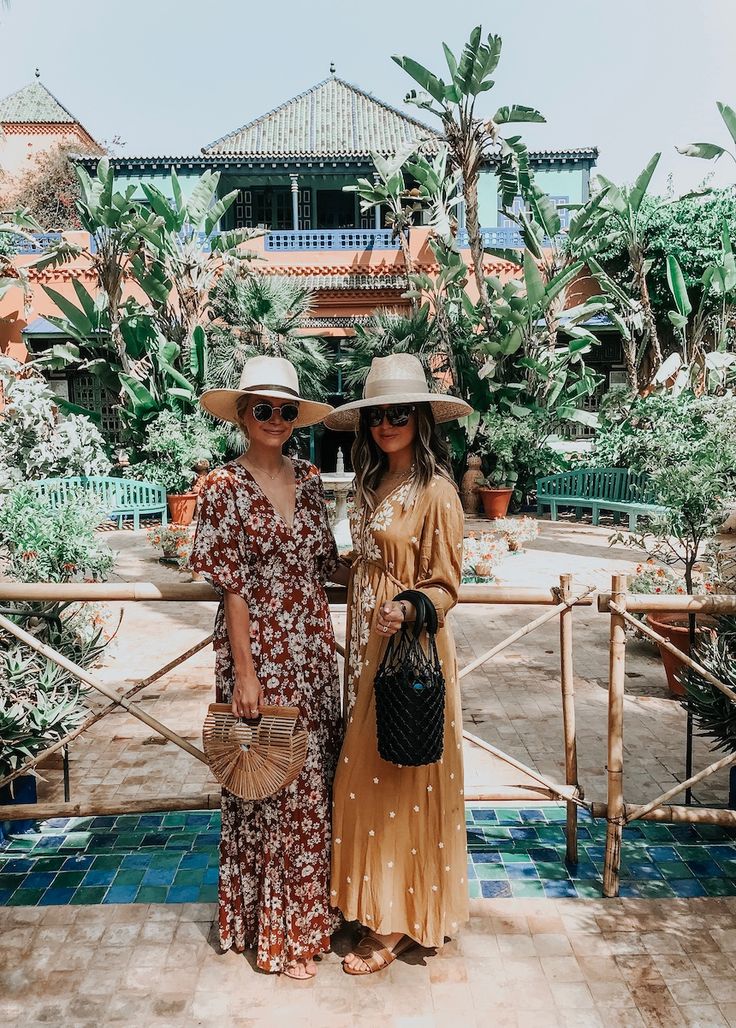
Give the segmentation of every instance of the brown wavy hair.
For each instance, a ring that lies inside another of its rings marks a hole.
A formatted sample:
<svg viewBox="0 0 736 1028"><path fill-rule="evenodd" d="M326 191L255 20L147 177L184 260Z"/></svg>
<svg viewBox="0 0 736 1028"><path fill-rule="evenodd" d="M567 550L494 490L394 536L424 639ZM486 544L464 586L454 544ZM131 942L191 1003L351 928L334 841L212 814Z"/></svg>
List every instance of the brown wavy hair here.
<svg viewBox="0 0 736 1028"><path fill-rule="evenodd" d="M426 487L436 474L455 484L451 468L449 447L437 426L430 403L418 403L415 410L416 430L414 441L415 453L413 482L405 506L410 506L419 491ZM355 441L351 451L351 459L355 472L356 494L356 507L366 504L373 509L376 504L376 490L388 466L387 457L373 439L368 422L368 409L360 411L360 419Z"/></svg>

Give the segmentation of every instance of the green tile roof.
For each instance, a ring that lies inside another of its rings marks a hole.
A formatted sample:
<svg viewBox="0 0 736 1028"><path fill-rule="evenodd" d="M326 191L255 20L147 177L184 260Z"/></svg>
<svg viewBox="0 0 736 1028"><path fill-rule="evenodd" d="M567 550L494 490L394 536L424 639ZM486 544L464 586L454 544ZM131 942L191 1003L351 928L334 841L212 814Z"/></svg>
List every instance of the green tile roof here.
<svg viewBox="0 0 736 1028"><path fill-rule="evenodd" d="M0 100L0 123L64 123L77 124L77 120L50 92L42 83L36 81Z"/></svg>
<svg viewBox="0 0 736 1028"><path fill-rule="evenodd" d="M204 154L226 154L271 157L297 156L318 158L364 156L373 151L386 154L394 153L407 142L438 141L439 135L436 131L382 102L355 86L336 77L332 76L310 89L204 148Z"/></svg>

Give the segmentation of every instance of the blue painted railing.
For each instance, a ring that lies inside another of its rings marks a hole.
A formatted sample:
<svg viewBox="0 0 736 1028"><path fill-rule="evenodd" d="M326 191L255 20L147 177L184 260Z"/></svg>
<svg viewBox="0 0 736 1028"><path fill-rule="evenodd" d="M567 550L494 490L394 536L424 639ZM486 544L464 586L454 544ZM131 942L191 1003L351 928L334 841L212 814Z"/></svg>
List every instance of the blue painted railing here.
<svg viewBox="0 0 736 1028"><path fill-rule="evenodd" d="M13 247L16 254L26 255L33 254L46 250L55 245L61 240L61 232L48 232L46 233L31 233L32 240L19 235L15 236L16 240Z"/></svg>
<svg viewBox="0 0 736 1028"><path fill-rule="evenodd" d="M517 228L511 227L482 227L481 236L484 247L499 248L510 248L515 249L524 248L521 234ZM467 248L469 244L468 233L466 229L460 229L457 234L457 242L460 248Z"/></svg>
<svg viewBox="0 0 736 1028"><path fill-rule="evenodd" d="M395 250L399 248L399 242L392 238L393 234L391 230L383 229L348 229L331 230L286 230L269 232L265 238L265 251L288 251L361 250L374 249Z"/></svg>

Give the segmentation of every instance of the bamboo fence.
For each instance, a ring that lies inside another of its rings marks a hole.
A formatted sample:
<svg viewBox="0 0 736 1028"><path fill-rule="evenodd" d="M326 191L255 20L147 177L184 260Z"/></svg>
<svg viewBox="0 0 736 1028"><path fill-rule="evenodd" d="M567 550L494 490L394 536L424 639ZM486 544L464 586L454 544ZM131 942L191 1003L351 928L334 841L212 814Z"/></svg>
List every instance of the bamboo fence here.
<svg viewBox="0 0 736 1028"><path fill-rule="evenodd" d="M470 585L460 587L459 603L545 606L549 609L470 662L458 673L461 679L549 621L559 618L561 699L565 755L565 784L559 784L483 740L464 732L464 738L514 768L535 783L531 788L543 798L565 800L567 807L567 859L577 862L577 811L584 798L577 779L577 750L574 707L573 614L575 607L592 605L592 586L574 592L571 575L562 575L558 586L548 589ZM24 630L13 621L0 614L0 627L76 676L88 686L104 695L110 702L102 710L90 714L79 727L0 780L0 787L29 771L54 752L73 741L114 710L121 708L202 762L205 755L188 740L147 713L132 697L211 643L211 634L126 691L115 690ZM210 602L220 598L208 584L90 583L28 585L0 582L0 601L185 602ZM186 797L154 797L115 801L88 800L0 806L0 821L68 816L89 816L163 810L210 809L219 805L219 792L212 791ZM467 800L512 800L528 794L529 789L510 786L478 787L466 790ZM333 604L345 603L344 589L330 588L327 593Z"/></svg>
<svg viewBox="0 0 736 1028"><path fill-rule="evenodd" d="M622 830L624 826L637 819L688 824L706 824L736 827L736 811L724 808L670 805L669 801L715 773L736 763L736 753L726 755L647 802L633 805L624 802L624 694L627 624L647 636L720 691L732 702L736 704L736 693L695 660L681 651L646 624L634 617L632 613L699 613L712 615L736 613L736 595L698 595L626 594L626 575L615 575L612 581L611 593L598 594L598 611L610 614L610 660L609 664L607 802L590 804L592 817L607 819L607 832L604 862L603 891L606 897L617 897L619 890Z"/></svg>

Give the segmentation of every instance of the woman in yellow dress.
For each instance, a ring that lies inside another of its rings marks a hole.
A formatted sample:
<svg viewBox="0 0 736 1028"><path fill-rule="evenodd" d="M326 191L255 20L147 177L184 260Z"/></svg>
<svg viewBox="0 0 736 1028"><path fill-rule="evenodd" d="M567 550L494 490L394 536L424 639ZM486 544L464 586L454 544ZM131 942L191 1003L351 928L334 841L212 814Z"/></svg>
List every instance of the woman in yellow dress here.
<svg viewBox="0 0 736 1028"><path fill-rule="evenodd" d="M342 964L349 974L369 974L384 968L412 943L435 948L456 932L468 915L467 856L464 812L461 707L454 642L445 617L456 602L461 573L463 538L463 514L449 466L448 450L435 424L467 415L472 408L458 398L428 391L422 366L415 356L400 354L374 359L365 384L363 399L339 408L325 420L328 428L357 430L352 454L356 477L356 502L351 522L354 551L349 583L344 706L346 733L334 785L331 901L350 920L358 920L368 931ZM436 641L446 683L444 753L437 763L416 767L399 766L380 759L377 748L374 681L388 638L415 615L412 604L392 599L406 589L421 590L436 607L439 624Z"/></svg>

